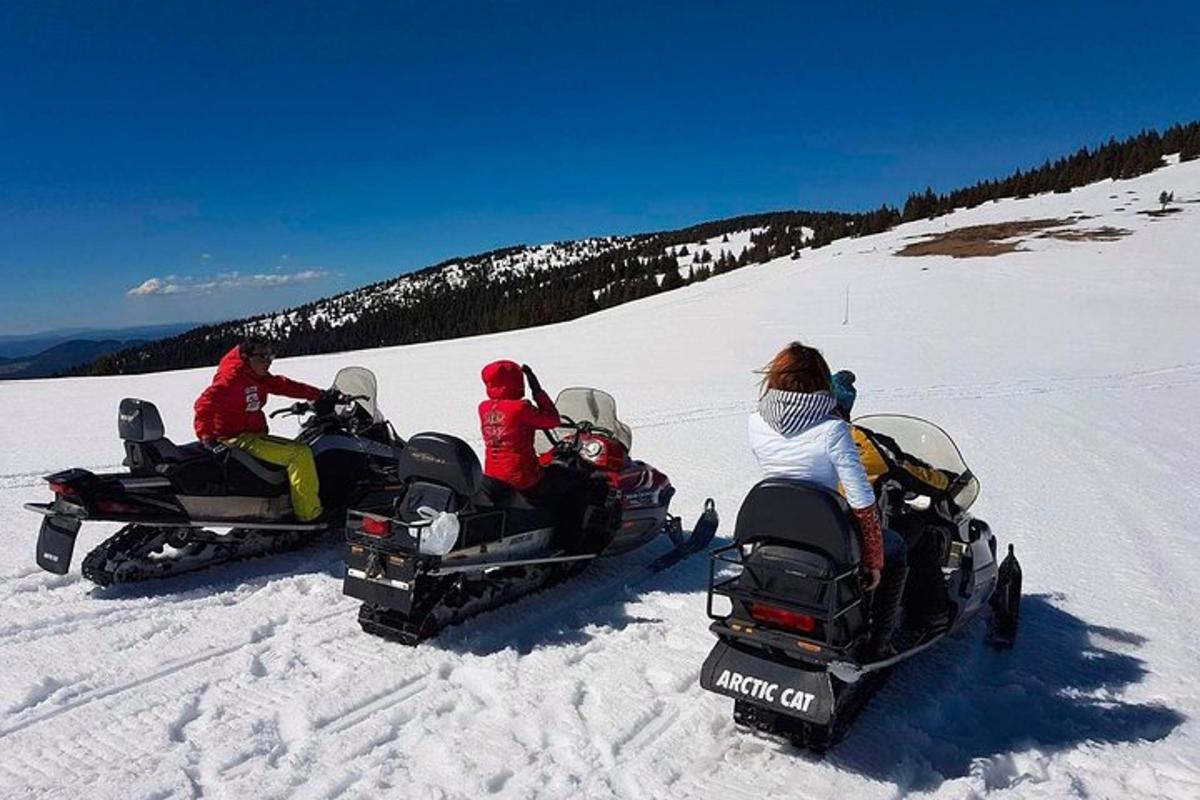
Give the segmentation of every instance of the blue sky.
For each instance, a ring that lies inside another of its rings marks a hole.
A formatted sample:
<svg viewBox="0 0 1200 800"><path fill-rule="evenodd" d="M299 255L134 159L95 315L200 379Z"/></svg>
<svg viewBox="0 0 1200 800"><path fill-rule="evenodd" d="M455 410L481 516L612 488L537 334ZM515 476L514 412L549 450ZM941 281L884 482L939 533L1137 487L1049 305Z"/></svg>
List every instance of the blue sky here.
<svg viewBox="0 0 1200 800"><path fill-rule="evenodd" d="M736 214L788 208L856 210L902 200L928 183L940 190L1003 174L1108 138L1200 117L1200 3L953 3L891 4L713 3L60 3L26 0L0 6L0 335L69 326L221 319L288 306L460 255L512 244L669 228Z"/></svg>

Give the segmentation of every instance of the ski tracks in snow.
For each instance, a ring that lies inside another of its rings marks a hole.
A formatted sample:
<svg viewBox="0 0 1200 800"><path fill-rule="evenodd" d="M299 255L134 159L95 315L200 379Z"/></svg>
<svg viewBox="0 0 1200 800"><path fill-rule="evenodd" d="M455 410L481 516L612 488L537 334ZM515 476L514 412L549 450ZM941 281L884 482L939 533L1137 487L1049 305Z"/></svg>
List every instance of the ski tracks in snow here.
<svg viewBox="0 0 1200 800"><path fill-rule="evenodd" d="M1155 391L1200 385L1200 363L1186 363L1166 367L1107 374L1048 379L1038 379L970 384L933 384L924 386L864 387L860 390L875 406L896 409L893 413L904 413L902 403L923 400L982 400L1054 394L1135 391ZM629 423L634 429L653 428L750 414L756 409L756 403L744 401L708 404L701 406L686 406L630 418Z"/></svg>

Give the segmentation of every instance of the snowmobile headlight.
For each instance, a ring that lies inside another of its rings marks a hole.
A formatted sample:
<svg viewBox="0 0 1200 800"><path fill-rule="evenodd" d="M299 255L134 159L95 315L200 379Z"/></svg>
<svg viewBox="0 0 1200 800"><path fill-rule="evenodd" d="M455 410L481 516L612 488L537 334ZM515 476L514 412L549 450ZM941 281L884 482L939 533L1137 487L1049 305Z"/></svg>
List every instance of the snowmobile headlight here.
<svg viewBox="0 0 1200 800"><path fill-rule="evenodd" d="M598 441L592 440L584 444L582 448L583 455L590 460L594 460L603 454L604 446Z"/></svg>

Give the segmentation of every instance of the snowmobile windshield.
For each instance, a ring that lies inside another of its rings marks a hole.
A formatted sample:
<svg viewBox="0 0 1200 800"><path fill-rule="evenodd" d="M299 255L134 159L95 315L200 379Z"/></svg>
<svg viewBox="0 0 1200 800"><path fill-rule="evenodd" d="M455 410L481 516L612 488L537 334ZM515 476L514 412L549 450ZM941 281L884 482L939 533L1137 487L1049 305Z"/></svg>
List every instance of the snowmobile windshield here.
<svg viewBox="0 0 1200 800"><path fill-rule="evenodd" d="M363 367L347 367L340 370L334 380L333 387L344 394L352 396L364 396L368 399L355 400L355 404L368 414L374 423L384 422L384 418L377 406L377 382L375 376L370 370Z"/></svg>
<svg viewBox="0 0 1200 800"><path fill-rule="evenodd" d="M567 417L576 422L589 422L592 426L606 429L613 432L616 438L629 451L632 446L632 430L618 418L615 399L608 393L598 389L582 387L574 387L560 391L554 403L560 415ZM544 433L539 432L535 444L535 449L540 453L548 451L553 446ZM553 431L554 435L561 439L574 433L574 428L560 427Z"/></svg>
<svg viewBox="0 0 1200 800"><path fill-rule="evenodd" d="M933 467L959 476L969 471L958 448L950 437L943 429L923 419L902 415L869 415L854 419L853 424L893 439L904 453ZM958 507L967 510L977 499L980 489L979 481L972 475L967 481L952 483L953 493L951 498Z"/></svg>

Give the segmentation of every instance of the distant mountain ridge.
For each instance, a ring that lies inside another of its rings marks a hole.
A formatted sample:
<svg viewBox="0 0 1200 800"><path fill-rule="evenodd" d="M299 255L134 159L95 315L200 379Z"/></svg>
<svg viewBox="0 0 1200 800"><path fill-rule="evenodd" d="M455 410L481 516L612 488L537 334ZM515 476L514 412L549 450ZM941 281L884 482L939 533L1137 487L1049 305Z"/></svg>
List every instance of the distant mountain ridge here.
<svg viewBox="0 0 1200 800"><path fill-rule="evenodd" d="M18 359L36 355L64 343L86 341L126 342L127 346L172 336L196 327L201 323L183 322L115 328L91 328L85 327L50 330L32 334L0 335L0 359Z"/></svg>
<svg viewBox="0 0 1200 800"><path fill-rule="evenodd" d="M72 340L55 345L38 353L23 357L13 358L0 358L0 380L50 377L76 366L90 362L98 358L127 348L144 346L147 342L143 340Z"/></svg>
<svg viewBox="0 0 1200 800"><path fill-rule="evenodd" d="M791 211L756 214L709 222L673 231L593 238L535 246L521 245L446 261L414 272L280 312L196 328L183 334L100 357L92 363L66 371L78 375L130 374L211 365L230 347L249 334L267 337L286 355L315 354L455 338L564 321L745 266L787 256L800 259L802 248L822 247L839 238L879 233L901 222L932 217L997 199L1064 191L1101 180L1131 178L1160 167L1169 153L1185 161L1200 156L1200 121L1104 143L1093 150L1086 147L1042 166L937 195L931 188L910 195L902 211L886 205L867 213Z"/></svg>

